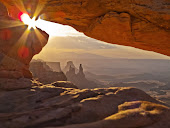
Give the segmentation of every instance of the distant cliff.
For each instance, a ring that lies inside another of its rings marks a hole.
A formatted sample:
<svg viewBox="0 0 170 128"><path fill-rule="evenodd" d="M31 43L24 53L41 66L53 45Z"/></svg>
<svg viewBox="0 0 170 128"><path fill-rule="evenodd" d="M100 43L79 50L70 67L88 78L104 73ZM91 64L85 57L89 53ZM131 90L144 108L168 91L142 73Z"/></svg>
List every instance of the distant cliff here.
<svg viewBox="0 0 170 128"><path fill-rule="evenodd" d="M60 70L57 70L61 72L58 72L54 71L44 62L37 61L39 62L32 62L30 65L30 70L32 73L34 78L39 80L41 82L45 84L54 83L52 82L61 81L67 81L67 79L64 73L61 71L60 64L58 65L60 66L58 66Z"/></svg>
<svg viewBox="0 0 170 128"><path fill-rule="evenodd" d="M92 81L90 81L87 79L86 78L84 73L82 64L80 64L79 69L77 74L76 72L76 68L73 63L72 61L69 61L64 69L66 72L66 76L68 80L72 82L79 88L94 88L99 87L101 86ZM69 66L69 70L68 68Z"/></svg>
<svg viewBox="0 0 170 128"><path fill-rule="evenodd" d="M66 65L63 70L64 74L65 73L70 70L70 66L75 69L75 72L79 71L78 70L75 66L73 62L74 61L68 61Z"/></svg>

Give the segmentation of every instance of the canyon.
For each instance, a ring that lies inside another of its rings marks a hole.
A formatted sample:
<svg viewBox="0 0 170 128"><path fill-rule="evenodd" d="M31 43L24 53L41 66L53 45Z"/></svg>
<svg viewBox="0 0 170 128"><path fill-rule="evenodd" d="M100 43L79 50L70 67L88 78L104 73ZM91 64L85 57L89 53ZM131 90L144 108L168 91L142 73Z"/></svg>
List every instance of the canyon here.
<svg viewBox="0 0 170 128"><path fill-rule="evenodd" d="M125 128L129 127L133 128L137 127L148 128L170 128L170 110L166 104L153 98L139 89L127 87L116 87L100 89L101 88L91 89L78 89L74 84L65 81L48 84L43 84L38 81L32 79L32 74L29 69L29 65L34 55L38 54L47 43L49 35L43 31L37 28L36 30L32 29L28 32L26 27L18 18L19 12L28 12L31 17L40 15L42 19L51 21L62 24L69 25L88 36L100 40L110 43L134 47L163 54L170 56L170 1L168 0L82 0L26 0L0 0L0 82L0 128L75 128Z"/></svg>

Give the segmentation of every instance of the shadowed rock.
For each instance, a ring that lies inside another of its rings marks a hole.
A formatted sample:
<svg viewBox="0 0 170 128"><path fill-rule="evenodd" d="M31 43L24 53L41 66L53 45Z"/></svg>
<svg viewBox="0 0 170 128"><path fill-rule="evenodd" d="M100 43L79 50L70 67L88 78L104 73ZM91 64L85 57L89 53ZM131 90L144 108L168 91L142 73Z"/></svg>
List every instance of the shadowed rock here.
<svg viewBox="0 0 170 128"><path fill-rule="evenodd" d="M29 64L34 55L38 54L46 44L48 39L48 35L44 32L38 29L34 30L33 29L29 30L27 28L22 22L18 20L14 20L7 15L3 14L2 16L0 12L0 85L1 83L0 88L4 88L4 86L11 88L11 89L16 87L12 87L12 81L14 81L18 79L23 79L18 82L14 82L14 85L19 82L21 82L18 86L18 88L20 84L22 84L22 80L25 79L30 79L32 78L32 74L29 70ZM0 2L1 12L7 13L6 9ZM28 86L23 84L22 89L25 85L26 88ZM30 81L28 85L29 87L30 85ZM14 79L12 80L7 80L9 79ZM4 79L2 81L1 77L2 78ZM27 81L29 80L25 80L23 81Z"/></svg>
<svg viewBox="0 0 170 128"><path fill-rule="evenodd" d="M134 128L138 127L145 128L154 128L158 127L165 128L169 128L170 124L169 120L169 116L170 112L168 107L161 105L162 103L154 99L142 91L134 88L115 88L99 89L82 89L84 90L77 89L70 85L70 87L66 87L70 83L58 83L46 85L33 81L33 87L29 89L24 89L12 91L0 91L0 128L65 128L129 128L127 127Z"/></svg>
<svg viewBox="0 0 170 128"><path fill-rule="evenodd" d="M0 4L1 9L0 16L1 29L0 48L0 89L6 89L11 91L0 90L0 128L57 128L55 127L65 128L128 128L126 127L134 128L138 127L143 128L170 128L170 109L144 92L134 88L128 88L88 89L81 90L70 84L60 82L47 85L42 85L41 83L34 81L30 83L31 74L28 69L29 63L34 55L40 52L43 46L47 43L48 35L45 33L39 30L40 33L44 35L46 40L39 41L35 35L35 31L31 31L28 35L28 39L24 41L19 39L26 29L25 27L13 27L6 29L1 27L8 26L15 21L8 17L8 16L4 6ZM70 25L89 36L108 42L131 46L139 48L159 52L170 56L169 47L169 4L169 0L138 0L140 1L132 0L122 1L118 0L73 0L40 0L40 5L46 4L43 10L46 16L43 18L60 23ZM9 14L12 18L16 18L19 10L20 1L16 0L0 0L8 7ZM31 5L32 10L35 10L38 1L34 0L29 0L24 3L27 6ZM6 20L9 22L4 22Z"/></svg>
<svg viewBox="0 0 170 128"><path fill-rule="evenodd" d="M71 64L70 67L68 71L66 72L66 76L68 80L75 84L78 88L82 89L87 88L91 89L96 88L101 86L96 83L87 79L86 78L84 73L83 70L82 64L80 64L79 69L77 74L76 72L76 68L72 62L73 66L73 68ZM67 66L65 67L68 67L69 64L67 62ZM65 68L65 70L66 69L68 68Z"/></svg>

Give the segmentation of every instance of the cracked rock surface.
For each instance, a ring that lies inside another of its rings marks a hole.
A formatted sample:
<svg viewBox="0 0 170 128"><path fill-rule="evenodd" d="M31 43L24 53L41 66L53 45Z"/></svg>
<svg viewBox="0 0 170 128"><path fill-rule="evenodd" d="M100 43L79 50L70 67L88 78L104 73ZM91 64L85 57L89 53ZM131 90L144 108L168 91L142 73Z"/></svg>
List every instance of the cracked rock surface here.
<svg viewBox="0 0 170 128"><path fill-rule="evenodd" d="M162 128L169 128L170 124L169 120L170 120L169 116L170 112L169 108L165 106L160 102L151 97L144 92L140 90L133 88L116 88L118 87L103 89L100 88L96 89L85 89L81 90L76 88L69 83L63 83L43 85L34 80L30 88L11 91L0 91L0 128L115 128L127 128L129 127L134 128L138 127L145 128L157 128L158 126ZM66 87L66 86L70 84L70 87Z"/></svg>

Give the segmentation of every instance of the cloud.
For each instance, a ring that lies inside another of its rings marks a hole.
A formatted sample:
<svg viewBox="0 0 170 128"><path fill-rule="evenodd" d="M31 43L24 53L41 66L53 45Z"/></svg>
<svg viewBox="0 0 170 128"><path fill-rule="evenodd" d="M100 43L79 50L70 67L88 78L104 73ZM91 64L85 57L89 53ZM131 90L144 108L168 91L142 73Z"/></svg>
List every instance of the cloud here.
<svg viewBox="0 0 170 128"><path fill-rule="evenodd" d="M87 37L83 36L75 37L67 36L69 37L51 37L50 39L47 47L56 47L56 49L83 49L87 50L98 49L112 49L116 48L116 45L113 45L100 41Z"/></svg>

